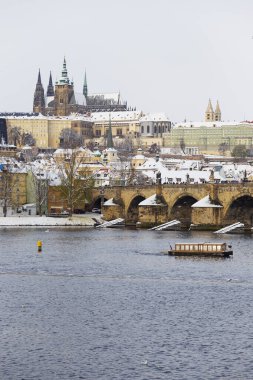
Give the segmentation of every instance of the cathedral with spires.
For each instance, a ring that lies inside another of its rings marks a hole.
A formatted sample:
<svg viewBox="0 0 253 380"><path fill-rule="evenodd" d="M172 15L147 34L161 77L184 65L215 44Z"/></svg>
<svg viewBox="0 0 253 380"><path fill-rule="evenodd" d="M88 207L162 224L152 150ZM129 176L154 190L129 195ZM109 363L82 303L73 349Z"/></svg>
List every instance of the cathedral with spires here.
<svg viewBox="0 0 253 380"><path fill-rule="evenodd" d="M92 112L115 111L127 111L127 102L123 102L120 95L120 92L112 93L107 93L89 94L88 89L86 73L84 78L83 91L81 94L74 91L74 82L69 80L65 57L64 60L60 79L55 82L55 87L53 83L51 71L49 77L49 81L46 94L42 83L40 69L38 74L38 78L35 90L33 104L33 113L40 113L44 115L67 116L73 113L86 114Z"/></svg>

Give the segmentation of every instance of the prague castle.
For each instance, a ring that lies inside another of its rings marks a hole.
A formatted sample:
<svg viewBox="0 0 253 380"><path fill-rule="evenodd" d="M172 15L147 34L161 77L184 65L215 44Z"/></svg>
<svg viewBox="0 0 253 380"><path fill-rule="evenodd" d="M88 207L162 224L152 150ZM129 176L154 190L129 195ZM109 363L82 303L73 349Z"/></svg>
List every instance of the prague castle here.
<svg viewBox="0 0 253 380"><path fill-rule="evenodd" d="M63 66L60 79L56 81L55 86L53 86L52 76L50 71L49 81L46 94L45 96L44 90L41 79L41 74L39 70L38 78L35 90L33 104L33 112L42 114L43 115L67 116L73 113L86 114L84 113L107 111L127 111L127 102L123 102L121 99L120 93L112 93L108 94L104 93L94 94L89 95L86 74L85 75L83 87L83 92L82 94L74 92L74 82L69 80L65 57L64 59Z"/></svg>

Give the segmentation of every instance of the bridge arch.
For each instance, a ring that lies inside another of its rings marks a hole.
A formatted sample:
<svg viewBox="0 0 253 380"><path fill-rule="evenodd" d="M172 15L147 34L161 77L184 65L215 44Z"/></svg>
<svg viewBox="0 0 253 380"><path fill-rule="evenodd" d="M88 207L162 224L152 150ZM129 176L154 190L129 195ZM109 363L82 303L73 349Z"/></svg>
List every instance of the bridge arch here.
<svg viewBox="0 0 253 380"><path fill-rule="evenodd" d="M182 194L174 203L171 208L170 217L170 219L177 219L181 222L183 227L185 227L189 228L191 223L192 208L191 206L199 200L195 198L195 197L189 194Z"/></svg>
<svg viewBox="0 0 253 380"><path fill-rule="evenodd" d="M105 202L108 200L108 199L104 197L100 196L96 196L98 197L94 198L91 204L90 209L92 210L93 208L97 208L101 210L102 204L102 199L104 203Z"/></svg>
<svg viewBox="0 0 253 380"><path fill-rule="evenodd" d="M127 209L126 216L126 223L131 224L136 224L138 221L138 207L139 203L146 199L145 197L139 194L132 198L132 199Z"/></svg>
<svg viewBox="0 0 253 380"><path fill-rule="evenodd" d="M231 224L236 222L240 222L245 224L245 226L253 226L253 196L248 194L244 194L233 198L227 207L225 211L224 220L224 224Z"/></svg>

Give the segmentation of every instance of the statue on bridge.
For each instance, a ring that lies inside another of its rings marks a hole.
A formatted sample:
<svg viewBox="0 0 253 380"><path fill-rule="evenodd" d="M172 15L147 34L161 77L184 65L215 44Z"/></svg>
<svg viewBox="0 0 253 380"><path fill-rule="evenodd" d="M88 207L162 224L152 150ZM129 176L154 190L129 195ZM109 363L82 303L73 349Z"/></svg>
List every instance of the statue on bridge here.
<svg viewBox="0 0 253 380"><path fill-rule="evenodd" d="M161 184L161 173L159 170L156 174L156 184Z"/></svg>

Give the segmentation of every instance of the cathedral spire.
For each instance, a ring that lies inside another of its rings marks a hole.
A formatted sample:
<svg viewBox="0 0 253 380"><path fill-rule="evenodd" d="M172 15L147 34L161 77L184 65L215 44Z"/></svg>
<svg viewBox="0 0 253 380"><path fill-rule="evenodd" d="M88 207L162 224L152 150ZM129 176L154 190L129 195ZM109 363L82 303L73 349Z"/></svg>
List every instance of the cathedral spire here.
<svg viewBox="0 0 253 380"><path fill-rule="evenodd" d="M207 108L206 113L210 113L213 112L213 109L210 97L209 100Z"/></svg>
<svg viewBox="0 0 253 380"><path fill-rule="evenodd" d="M47 97L55 96L54 95L54 89L52 79L51 71L50 70L49 83L47 89Z"/></svg>
<svg viewBox="0 0 253 380"><path fill-rule="evenodd" d="M217 121L221 121L221 112L218 100L217 101L215 111L214 116L215 114L215 120Z"/></svg>
<svg viewBox="0 0 253 380"><path fill-rule="evenodd" d="M113 148L114 144L113 143L112 131L111 120L111 113L109 113L109 125L107 139L107 148Z"/></svg>
<svg viewBox="0 0 253 380"><path fill-rule="evenodd" d="M63 66L60 81L59 79L59 84L69 84L68 71L67 72L66 60L64 56Z"/></svg>
<svg viewBox="0 0 253 380"><path fill-rule="evenodd" d="M39 70L38 77L36 86L34 94L33 108L33 112L45 114L45 106L44 89L41 80L40 68Z"/></svg>
<svg viewBox="0 0 253 380"><path fill-rule="evenodd" d="M84 81L83 90L83 94L85 97L86 99L88 95L88 88L87 84L86 69L85 72Z"/></svg>
<svg viewBox="0 0 253 380"><path fill-rule="evenodd" d="M41 79L40 68L39 71L38 76L37 85L41 85L42 83L41 84Z"/></svg>
<svg viewBox="0 0 253 380"><path fill-rule="evenodd" d="M211 101L211 100L210 98L208 104L205 114L205 121L214 121L214 113Z"/></svg>
<svg viewBox="0 0 253 380"><path fill-rule="evenodd" d="M221 112L218 100L217 101L216 106L215 113L221 113Z"/></svg>

